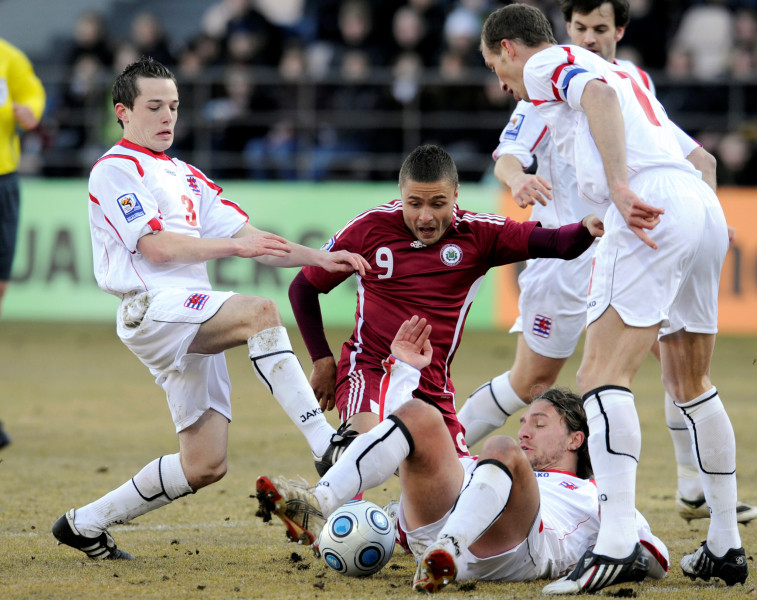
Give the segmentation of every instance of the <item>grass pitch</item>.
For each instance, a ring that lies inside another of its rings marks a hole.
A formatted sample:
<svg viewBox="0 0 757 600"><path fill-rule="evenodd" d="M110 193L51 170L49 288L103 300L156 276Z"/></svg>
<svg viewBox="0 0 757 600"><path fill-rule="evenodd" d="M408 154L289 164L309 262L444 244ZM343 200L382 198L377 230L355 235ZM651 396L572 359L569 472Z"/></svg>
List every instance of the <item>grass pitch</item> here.
<svg viewBox="0 0 757 600"><path fill-rule="evenodd" d="M254 481L259 474L302 475L314 483L316 476L306 443L253 374L244 348L226 353L233 386L234 420L230 429L228 475L220 482L111 531L120 546L138 557L132 562L94 562L68 547L57 547L49 528L68 508L88 503L127 480L153 458L177 451L177 442L163 393L143 366L117 339L114 324L50 324L2 322L0 328L0 416L14 443L0 452L0 599L110 599L115 598L286 599L418 598L410 587L415 565L411 557L397 552L385 569L368 579L349 579L329 570L303 547L285 542L283 526L265 525L255 518ZM664 581L611 587L599 596L675 599L685 598L724 599L756 596L757 570L751 555L757 548L757 525L740 528L752 572L746 586L725 587L722 583L691 582L681 575L678 561L705 539L707 520L687 524L674 512L675 468L672 446L665 426L658 364L651 357L644 365L634 385L644 438L637 487L637 505L670 549L672 569ZM757 504L757 436L753 433L757 415L754 393L757 370L757 342L751 338L719 338L712 373L734 424L738 446L739 497ZM457 354L453 370L460 406L472 389L512 364L516 339L508 334L468 331ZM440 596L473 599L539 598L543 582L520 584L480 582L449 586ZM398 496L398 482L393 479L365 496L380 505ZM578 358L569 361L559 383L573 387ZM290 328L296 352L309 373L310 362L297 334ZM335 351L348 332L335 329L328 334ZM512 435L517 431L517 419L512 419L502 431Z"/></svg>

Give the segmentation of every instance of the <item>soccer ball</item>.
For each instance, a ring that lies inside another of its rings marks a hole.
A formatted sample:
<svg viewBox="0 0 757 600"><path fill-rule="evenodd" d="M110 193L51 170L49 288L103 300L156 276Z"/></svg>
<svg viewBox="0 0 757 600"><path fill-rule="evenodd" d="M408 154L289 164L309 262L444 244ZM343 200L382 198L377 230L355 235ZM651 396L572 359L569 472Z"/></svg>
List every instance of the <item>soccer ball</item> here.
<svg viewBox="0 0 757 600"><path fill-rule="evenodd" d="M383 509L371 502L363 500L354 500L347 503L330 515L321 532L318 542L318 549L323 559L329 567L341 574L355 577L368 576L378 571L387 564L393 553L395 541L395 532L393 522Z"/></svg>

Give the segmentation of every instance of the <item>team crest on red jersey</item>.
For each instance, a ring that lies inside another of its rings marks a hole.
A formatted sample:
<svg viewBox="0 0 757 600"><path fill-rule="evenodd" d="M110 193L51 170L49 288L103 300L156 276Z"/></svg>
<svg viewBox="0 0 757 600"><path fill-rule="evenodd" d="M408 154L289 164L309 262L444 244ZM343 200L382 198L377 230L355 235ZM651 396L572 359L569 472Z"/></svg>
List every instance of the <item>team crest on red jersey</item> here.
<svg viewBox="0 0 757 600"><path fill-rule="evenodd" d="M443 263L448 266L456 266L461 262L463 255L462 249L457 244L447 244L441 249L440 256Z"/></svg>

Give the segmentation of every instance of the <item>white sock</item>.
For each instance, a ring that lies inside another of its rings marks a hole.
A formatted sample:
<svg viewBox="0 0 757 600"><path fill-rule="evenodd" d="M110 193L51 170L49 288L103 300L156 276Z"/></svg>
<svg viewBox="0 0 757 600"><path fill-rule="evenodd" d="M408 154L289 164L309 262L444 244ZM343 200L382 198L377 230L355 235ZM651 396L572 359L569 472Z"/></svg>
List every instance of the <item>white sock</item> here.
<svg viewBox="0 0 757 600"><path fill-rule="evenodd" d="M512 475L505 465L496 459L484 459L479 461L467 486L463 489L437 539L444 537L453 537L458 543L458 547L469 547L496 521L505 509L512 489Z"/></svg>
<svg viewBox="0 0 757 600"><path fill-rule="evenodd" d="M703 495L703 489L695 456L693 450L692 439L682 412L675 404L674 399L666 391L665 398L665 411L666 421L673 443L677 464L678 490L684 499L694 501L700 499Z"/></svg>
<svg viewBox="0 0 757 600"><path fill-rule="evenodd" d="M256 333L248 340L249 354L256 374L274 396L289 417L299 429L306 439L313 453L318 456L322 456L330 444L330 440L335 431L325 418L299 362L293 352L285 327L277 326Z"/></svg>
<svg viewBox="0 0 757 600"><path fill-rule="evenodd" d="M101 498L75 511L75 526L82 535L89 537L97 537L111 525L125 523L143 514L167 504L180 497L194 492L187 481L181 466L179 453L171 455L166 455L152 461L130 480Z"/></svg>
<svg viewBox="0 0 757 600"><path fill-rule="evenodd" d="M715 387L687 403L675 403L683 412L694 443L694 451L699 466L704 493L711 512L711 517L707 540L708 548L717 556L722 556L728 549L742 547L736 519L737 489L735 470L735 439L731 423Z"/></svg>
<svg viewBox="0 0 757 600"><path fill-rule="evenodd" d="M340 458L317 484L313 491L319 501L323 515L327 517L335 510L355 496L388 480L395 472L401 463L413 452L414 444L411 435L402 421L396 415L391 415L367 432L355 438Z"/></svg>
<svg viewBox="0 0 757 600"><path fill-rule="evenodd" d="M468 446L472 446L494 430L504 425L508 417L527 406L518 396L510 385L509 371L494 378L480 387L472 393L458 413L458 418L465 429L465 439Z"/></svg>
<svg viewBox="0 0 757 600"><path fill-rule="evenodd" d="M589 426L589 451L597 485L601 515L601 524L596 545L593 551L597 554L618 558L626 558L639 540L635 515L635 493L636 475L641 446L641 432L632 392L626 388L611 386L597 388L584 395L584 404Z"/></svg>

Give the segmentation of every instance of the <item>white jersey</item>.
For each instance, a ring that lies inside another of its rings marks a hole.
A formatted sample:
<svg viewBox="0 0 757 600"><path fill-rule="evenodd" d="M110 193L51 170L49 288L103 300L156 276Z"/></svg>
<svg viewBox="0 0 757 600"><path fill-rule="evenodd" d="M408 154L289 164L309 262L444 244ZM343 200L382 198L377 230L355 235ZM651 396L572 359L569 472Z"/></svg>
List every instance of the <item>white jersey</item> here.
<svg viewBox="0 0 757 600"><path fill-rule="evenodd" d="M535 473L539 487L541 503L540 509L541 523L538 528L544 532L549 558L549 573L544 575L550 578L557 578L573 567L587 549L594 545L599 528L599 510L596 483L591 479L581 479L570 473L555 471L539 471Z"/></svg>
<svg viewBox="0 0 757 600"><path fill-rule="evenodd" d="M457 560L458 580L483 580L528 581L536 579L555 579L568 573L578 562L587 550L595 545L599 527L599 509L596 485L592 479L581 479L570 473L559 471L539 471L534 473L538 483L540 496L539 510L529 532L523 541L505 552L483 558L473 555L468 547L463 547ZM418 560L429 546L437 540L453 508L438 521L412 530L408 529L401 496L398 526L402 538ZM661 578L668 572L669 556L665 544L652 534L649 524L640 512L636 511L637 531L643 547L650 560L650 577ZM459 457L466 474L461 489L466 489L478 460L470 457Z"/></svg>
<svg viewBox="0 0 757 600"><path fill-rule="evenodd" d="M596 203L587 200L578 196L575 171L559 153L553 143L545 122L532 103L525 101L519 101L499 139L499 144L493 153L494 161L504 155L511 155L517 159L524 168L531 167L535 155L537 162L537 174L552 183L552 197L557 201L550 201L544 206L539 203L534 204L530 219L540 221L544 227L554 228L580 221L588 214L596 214L599 209Z"/></svg>
<svg viewBox="0 0 757 600"><path fill-rule="evenodd" d="M676 128L667 117L661 105L647 89L638 83L635 77L591 52L577 46L559 45L537 52L527 62L524 68L524 80L530 99L547 125L560 154L575 168L580 194L589 200L599 203L609 199L609 192L601 158L590 132L587 118L581 106L581 97L588 82L596 78L604 81L616 91L624 117L627 161L629 177L647 168L669 167L697 173L685 157L677 138Z"/></svg>
<svg viewBox="0 0 757 600"><path fill-rule="evenodd" d="M92 169L89 180L89 212L95 276L100 289L120 297L131 292L151 291L162 288L184 288L194 290L211 290L206 263L178 264L152 264L137 251L137 242L144 235L164 230L197 238L217 238L232 237L249 219L238 205L221 197L222 189L194 167L164 153L156 153L123 139L102 156Z"/></svg>

